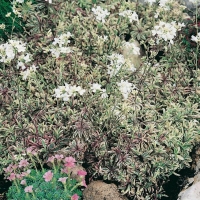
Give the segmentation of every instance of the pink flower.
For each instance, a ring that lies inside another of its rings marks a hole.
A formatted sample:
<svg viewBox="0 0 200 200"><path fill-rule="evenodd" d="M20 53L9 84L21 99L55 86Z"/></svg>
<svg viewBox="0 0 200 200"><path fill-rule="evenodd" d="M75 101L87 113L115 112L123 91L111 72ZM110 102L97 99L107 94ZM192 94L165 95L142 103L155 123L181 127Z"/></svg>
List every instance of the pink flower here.
<svg viewBox="0 0 200 200"><path fill-rule="evenodd" d="M56 157L52 156L48 158L47 162L49 162L53 163L55 158Z"/></svg>
<svg viewBox="0 0 200 200"><path fill-rule="evenodd" d="M75 164L76 160L72 157L66 157L64 161L65 161L65 165L64 166L71 168L75 166Z"/></svg>
<svg viewBox="0 0 200 200"><path fill-rule="evenodd" d="M69 168L71 168L75 166L75 163L71 162L67 162L69 163L66 163L63 165Z"/></svg>
<svg viewBox="0 0 200 200"><path fill-rule="evenodd" d="M33 147L28 147L26 150L27 154L37 155L37 151L33 149L35 148Z"/></svg>
<svg viewBox="0 0 200 200"><path fill-rule="evenodd" d="M23 175L22 177L22 174L16 174L16 178L18 179L22 179Z"/></svg>
<svg viewBox="0 0 200 200"><path fill-rule="evenodd" d="M57 153L55 156L55 158L59 161L61 161L64 157L62 154L58 155Z"/></svg>
<svg viewBox="0 0 200 200"><path fill-rule="evenodd" d="M81 184L82 182L82 186L87 187L85 180L82 180Z"/></svg>
<svg viewBox="0 0 200 200"><path fill-rule="evenodd" d="M68 168L64 168L64 170L62 167L61 172L64 173L68 174L70 171Z"/></svg>
<svg viewBox="0 0 200 200"><path fill-rule="evenodd" d="M27 170L27 172L22 172L21 176L23 177L28 175L29 173L30 175L31 170Z"/></svg>
<svg viewBox="0 0 200 200"><path fill-rule="evenodd" d="M3 170L7 173L11 173L13 171L12 164L10 164L7 168L3 168Z"/></svg>
<svg viewBox="0 0 200 200"><path fill-rule="evenodd" d="M73 162L73 163L77 161L72 157L66 157L65 160L65 162Z"/></svg>
<svg viewBox="0 0 200 200"><path fill-rule="evenodd" d="M71 198L71 200L78 200L79 198L80 197L76 194L74 194Z"/></svg>
<svg viewBox="0 0 200 200"><path fill-rule="evenodd" d="M18 168L18 165L14 164L13 166L12 164L12 169L14 170Z"/></svg>
<svg viewBox="0 0 200 200"><path fill-rule="evenodd" d="M20 161L18 167L19 165L19 168L25 167L29 165L28 161L25 159Z"/></svg>
<svg viewBox="0 0 200 200"><path fill-rule="evenodd" d="M48 182L51 181L52 177L53 177L53 173L50 171L49 171L45 173L43 177L47 183Z"/></svg>
<svg viewBox="0 0 200 200"><path fill-rule="evenodd" d="M26 180L25 179L21 181L20 184L22 185L26 185Z"/></svg>
<svg viewBox="0 0 200 200"><path fill-rule="evenodd" d="M32 185L30 186L25 187L24 191L27 193L27 192L32 193L33 192L32 188L33 190L33 186Z"/></svg>
<svg viewBox="0 0 200 200"><path fill-rule="evenodd" d="M62 177L61 179L60 177L58 181L62 182L64 185L66 182L67 177Z"/></svg>
<svg viewBox="0 0 200 200"><path fill-rule="evenodd" d="M11 173L9 177L7 179L11 181L16 179L16 174L15 173Z"/></svg>
<svg viewBox="0 0 200 200"><path fill-rule="evenodd" d="M86 176L84 175L87 175L87 172L83 170L79 170L77 173L77 176L78 174L81 178Z"/></svg>

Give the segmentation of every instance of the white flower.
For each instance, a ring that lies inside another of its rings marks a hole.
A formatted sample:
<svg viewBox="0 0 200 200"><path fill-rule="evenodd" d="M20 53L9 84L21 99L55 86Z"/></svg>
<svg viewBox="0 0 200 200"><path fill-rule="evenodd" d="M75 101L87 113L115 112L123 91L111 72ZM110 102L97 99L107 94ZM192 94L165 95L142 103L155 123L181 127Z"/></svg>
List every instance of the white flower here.
<svg viewBox="0 0 200 200"><path fill-rule="evenodd" d="M21 41L13 40L9 40L9 43L15 48L17 48L17 51L20 52L25 52L26 50L26 43L24 43Z"/></svg>
<svg viewBox="0 0 200 200"><path fill-rule="evenodd" d="M19 73L23 76L22 79L25 80L26 80L28 76L30 76L31 71L29 70L31 69L26 69L28 70L22 71Z"/></svg>
<svg viewBox="0 0 200 200"><path fill-rule="evenodd" d="M12 9L13 13L19 17L22 17L21 13L16 9L15 5L13 5Z"/></svg>
<svg viewBox="0 0 200 200"><path fill-rule="evenodd" d="M125 60L123 55L122 54L118 54L114 53L112 55L108 56L108 57L110 61L110 65L108 65L108 72L107 72L110 76L111 77L116 75L124 64L125 64Z"/></svg>
<svg viewBox="0 0 200 200"><path fill-rule="evenodd" d="M108 94L107 94L105 89L102 89L101 99L102 98L107 98L108 96Z"/></svg>
<svg viewBox="0 0 200 200"><path fill-rule="evenodd" d="M0 24L0 29L4 30L6 26L4 25L6 24Z"/></svg>
<svg viewBox="0 0 200 200"><path fill-rule="evenodd" d="M76 91L82 96L86 91L87 90L83 89L79 86L77 88L76 86Z"/></svg>
<svg viewBox="0 0 200 200"><path fill-rule="evenodd" d="M179 21L177 27L178 31L180 31L182 27L185 27L185 24L183 23L179 23Z"/></svg>
<svg viewBox="0 0 200 200"><path fill-rule="evenodd" d="M0 62L8 63L12 60L14 59L15 55L15 51L12 45L8 43L7 43L0 45Z"/></svg>
<svg viewBox="0 0 200 200"><path fill-rule="evenodd" d="M11 13L10 11L9 13L8 13L4 16L9 17L10 17Z"/></svg>
<svg viewBox="0 0 200 200"><path fill-rule="evenodd" d="M160 14L158 10L154 16L154 18L158 18L159 14Z"/></svg>
<svg viewBox="0 0 200 200"><path fill-rule="evenodd" d="M103 36L98 36L98 40L100 41L104 41L104 42L108 40L108 36L103 35L105 36L101 37Z"/></svg>
<svg viewBox="0 0 200 200"><path fill-rule="evenodd" d="M30 71L31 71L35 72L37 68L38 68L40 67L36 66L34 64L30 67Z"/></svg>
<svg viewBox="0 0 200 200"><path fill-rule="evenodd" d="M70 53L73 51L69 48L71 47L62 46L64 45L68 45L70 42L69 37L70 37L73 35L69 32L62 34L57 38L54 38L54 42L52 43L54 46L58 44L59 47L55 48L52 48L48 50L51 51L53 57L54 57L58 58L60 55L60 53Z"/></svg>
<svg viewBox="0 0 200 200"><path fill-rule="evenodd" d="M23 62L25 61L25 63L26 63L31 61L30 56L32 54L26 53L26 55L23 54L19 56L19 60Z"/></svg>
<svg viewBox="0 0 200 200"><path fill-rule="evenodd" d="M117 65L122 66L125 62L124 56L121 54L114 53L111 55L107 57L110 59L111 63L111 65Z"/></svg>
<svg viewBox="0 0 200 200"><path fill-rule="evenodd" d="M58 58L60 55L60 50L58 49L50 49L51 52L53 57L54 57Z"/></svg>
<svg viewBox="0 0 200 200"><path fill-rule="evenodd" d="M124 17L128 17L131 24L133 21L138 21L138 16L136 12L131 10L126 10L120 13L119 14L119 15Z"/></svg>
<svg viewBox="0 0 200 200"><path fill-rule="evenodd" d="M101 85L97 83L93 83L91 86L91 88L92 92L96 92L97 90L101 91Z"/></svg>
<svg viewBox="0 0 200 200"><path fill-rule="evenodd" d="M71 47L62 47L59 49L61 53L71 53L73 51L69 48Z"/></svg>
<svg viewBox="0 0 200 200"><path fill-rule="evenodd" d="M156 35L159 42L159 39L163 39L164 41L168 41L168 39L170 43L173 44L173 40L176 35L176 31L177 31L175 22L167 23L166 23L162 21L160 21L158 26L157 24L152 31L152 35L154 36Z"/></svg>
<svg viewBox="0 0 200 200"><path fill-rule="evenodd" d="M58 38L54 38L54 42L52 43L53 45L60 44L60 39Z"/></svg>
<svg viewBox="0 0 200 200"><path fill-rule="evenodd" d="M27 69L26 68L23 62L19 61L18 62L16 67L18 70L21 66L21 70Z"/></svg>
<svg viewBox="0 0 200 200"><path fill-rule="evenodd" d="M97 8L92 8L92 10L95 16L96 16L96 20L101 21L103 23L105 23L105 19L107 15L108 16L110 13L110 11L109 13L107 9L103 10L100 6L95 7Z"/></svg>
<svg viewBox="0 0 200 200"><path fill-rule="evenodd" d="M191 40L197 43L200 42L200 33L198 33L197 36L193 36L192 34L191 39Z"/></svg>
<svg viewBox="0 0 200 200"><path fill-rule="evenodd" d="M57 38L54 38L54 42L51 44L55 45L58 44L60 48L61 47L63 47L61 46L66 45L70 43L70 40L68 40L70 36L71 38L72 34L69 32L68 31L66 35L66 33L62 34Z"/></svg>
<svg viewBox="0 0 200 200"><path fill-rule="evenodd" d="M133 86L133 84L128 82L129 81L120 80L122 81L117 83L117 84L119 88L119 89L122 94L125 100L126 99L127 99L129 94L132 90L136 88L134 84Z"/></svg>
<svg viewBox="0 0 200 200"><path fill-rule="evenodd" d="M84 94L86 90L81 88L79 85L78 87L74 85L75 86L71 86L70 84L65 83L65 86L59 86L58 88L54 89L55 94L52 96L55 96L57 98L63 98L63 101L69 101L71 96L75 96L77 91L80 95L83 95Z"/></svg>
<svg viewBox="0 0 200 200"><path fill-rule="evenodd" d="M63 101L69 101L70 100L70 96L68 95L66 94L68 93L66 93L62 95Z"/></svg>
<svg viewBox="0 0 200 200"><path fill-rule="evenodd" d="M52 96L55 96L57 98L62 98L64 93L65 93L65 86L60 86L56 89L54 89L55 94Z"/></svg>
<svg viewBox="0 0 200 200"><path fill-rule="evenodd" d="M51 4L52 2L52 0L44 0L47 1Z"/></svg>

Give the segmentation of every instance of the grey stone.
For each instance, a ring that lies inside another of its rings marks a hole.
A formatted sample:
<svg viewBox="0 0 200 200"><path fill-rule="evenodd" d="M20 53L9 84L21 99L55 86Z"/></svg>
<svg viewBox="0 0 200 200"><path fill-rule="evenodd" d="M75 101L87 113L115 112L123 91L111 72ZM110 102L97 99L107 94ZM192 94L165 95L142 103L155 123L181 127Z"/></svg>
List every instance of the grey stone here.
<svg viewBox="0 0 200 200"><path fill-rule="evenodd" d="M200 182L197 182L190 187L183 191L179 194L178 200L199 200L200 198Z"/></svg>

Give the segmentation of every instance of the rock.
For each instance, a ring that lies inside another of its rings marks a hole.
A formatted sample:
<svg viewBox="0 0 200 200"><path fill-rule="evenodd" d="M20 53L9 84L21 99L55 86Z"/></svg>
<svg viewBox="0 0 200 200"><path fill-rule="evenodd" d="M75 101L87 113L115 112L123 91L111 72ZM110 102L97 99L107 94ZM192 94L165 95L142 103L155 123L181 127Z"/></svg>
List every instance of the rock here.
<svg viewBox="0 0 200 200"><path fill-rule="evenodd" d="M192 185L192 186L185 190L180 193L179 196L178 200L200 200L200 182L198 182Z"/></svg>
<svg viewBox="0 0 200 200"><path fill-rule="evenodd" d="M142 62L141 58L144 54L144 52L143 52L141 47L138 41L130 39L128 42L133 43L136 47L140 49L140 55L136 55L133 53L133 49L129 46L123 46L122 50L120 51L122 51L122 55L123 55L127 63L134 65L135 68L139 68Z"/></svg>
<svg viewBox="0 0 200 200"><path fill-rule="evenodd" d="M195 159L196 167L195 165L196 171L196 176L195 174L194 178L189 178L188 182L189 182L190 185L193 181L193 185L189 187L186 186L187 189L185 189L179 193L178 198L178 200L200 200L200 161L199 156L200 150L199 146L197 149L196 147L195 157L192 159ZM197 159L198 157L198 161Z"/></svg>
<svg viewBox="0 0 200 200"><path fill-rule="evenodd" d="M83 192L83 200L127 200L127 198L121 196L117 189L117 186L114 184L107 184L101 181L92 181L88 186Z"/></svg>

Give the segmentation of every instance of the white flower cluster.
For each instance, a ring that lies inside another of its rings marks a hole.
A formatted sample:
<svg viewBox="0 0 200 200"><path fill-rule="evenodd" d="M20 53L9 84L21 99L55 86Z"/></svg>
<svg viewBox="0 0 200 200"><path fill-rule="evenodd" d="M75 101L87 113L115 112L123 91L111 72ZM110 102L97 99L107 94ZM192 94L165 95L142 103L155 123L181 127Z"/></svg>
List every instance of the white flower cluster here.
<svg viewBox="0 0 200 200"><path fill-rule="evenodd" d="M12 59L13 60L14 59L16 52L25 52L26 48L26 43L24 43L20 41L12 40L7 41L9 42L0 45L0 62L6 63L10 63Z"/></svg>
<svg viewBox="0 0 200 200"><path fill-rule="evenodd" d="M179 23L177 25L176 22L167 23L162 21L160 21L158 26L157 24L152 31L152 35L155 36L157 36L158 42L161 38L162 39L165 41L170 41L168 42L172 44L174 43L173 40L176 35L177 30L179 30L186 25L182 24Z"/></svg>
<svg viewBox="0 0 200 200"><path fill-rule="evenodd" d="M129 52L131 53L129 54L140 55L140 49L136 44L132 42L133 43L129 42L123 42L124 49L125 48L127 48L133 52Z"/></svg>
<svg viewBox="0 0 200 200"><path fill-rule="evenodd" d="M76 85L71 86L70 84L65 83L65 86L60 86L56 89L55 90L54 89L55 93L53 96L57 98L62 98L64 102L65 101L69 101L71 96L76 96L77 92L78 93L82 96L86 91L87 90L83 89L79 86L74 86ZM98 90L101 94L101 98L107 98L108 96L105 89L101 89L101 85L97 83L92 83L94 84L90 84L90 88L93 93L96 93Z"/></svg>
<svg viewBox="0 0 200 200"><path fill-rule="evenodd" d="M107 9L103 10L100 6L95 7L97 8L92 8L92 10L95 16L96 16L96 20L98 21L102 21L100 22L105 23L105 19L107 15L108 16L110 13L110 11L109 13Z"/></svg>
<svg viewBox="0 0 200 200"><path fill-rule="evenodd" d="M26 50L26 43L16 40L9 40L7 43L0 45L0 62L6 63L7 64L9 63L15 58L16 54L23 52L24 54L19 55L18 60L18 64L17 62L16 68L22 70L20 73L23 77L22 79L25 80L27 79L31 72L35 72L37 67L34 65L30 66L30 68L28 68L25 64L25 62L27 66L27 63L31 61L30 56L32 56L28 53L24 53Z"/></svg>
<svg viewBox="0 0 200 200"><path fill-rule="evenodd" d="M130 83L127 81L121 80L121 82L117 82L117 84L119 88L119 89L123 96L125 100L129 97L128 96L133 89L136 89L136 86L134 84Z"/></svg>
<svg viewBox="0 0 200 200"><path fill-rule="evenodd" d="M58 58L60 55L60 53L70 53L73 51L69 48L71 47L66 47L70 42L69 38L72 36L70 32L66 32L68 33L66 35L65 33L60 35L58 38L54 38L54 42L52 43L55 47L50 49L51 52L53 57L54 57ZM57 45L58 43L58 47Z"/></svg>
<svg viewBox="0 0 200 200"><path fill-rule="evenodd" d="M91 88L92 92L96 93L94 92L99 91L102 93L101 95L101 98L107 98L108 96L105 89L101 89L101 85L97 83L93 83L92 85L91 83Z"/></svg>
<svg viewBox="0 0 200 200"><path fill-rule="evenodd" d="M114 53L112 55L108 56L109 60L110 60L110 64L108 66L108 72L107 72L110 76L111 77L115 76L119 71L124 64L125 64L125 60L123 55L122 54L118 54Z"/></svg>
<svg viewBox="0 0 200 200"><path fill-rule="evenodd" d="M15 56L15 51L12 45L8 43L4 43L6 44L1 44L0 47L0 62L6 63L10 63L12 59L13 60Z"/></svg>
<svg viewBox="0 0 200 200"><path fill-rule="evenodd" d="M119 14L119 15L124 17L128 17L131 24L133 21L138 21L139 20L138 17L137 13L134 11L130 10L126 10L120 13Z"/></svg>
<svg viewBox="0 0 200 200"><path fill-rule="evenodd" d="M191 38L191 40L197 43L200 43L200 33L198 33L197 36L192 35Z"/></svg>
<svg viewBox="0 0 200 200"><path fill-rule="evenodd" d="M80 86L72 86L69 84L65 83L65 86L60 86L56 89L55 90L55 94L52 96L55 96L57 98L62 98L64 102L65 101L69 101L70 97L75 96L76 96L77 92L81 95L83 95L84 94L86 90L81 88Z"/></svg>

